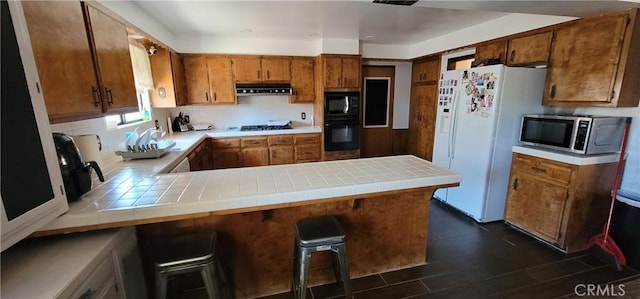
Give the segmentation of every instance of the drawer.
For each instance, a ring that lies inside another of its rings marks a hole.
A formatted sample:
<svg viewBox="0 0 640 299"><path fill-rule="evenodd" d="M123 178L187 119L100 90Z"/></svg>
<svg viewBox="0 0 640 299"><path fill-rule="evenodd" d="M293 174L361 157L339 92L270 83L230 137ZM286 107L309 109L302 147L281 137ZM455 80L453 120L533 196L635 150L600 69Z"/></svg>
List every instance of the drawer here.
<svg viewBox="0 0 640 299"><path fill-rule="evenodd" d="M212 143L213 148L227 148L240 147L241 142L241 138L228 138L224 139L212 139L211 145Z"/></svg>
<svg viewBox="0 0 640 299"><path fill-rule="evenodd" d="M514 160L512 163L515 170L532 174L542 178L546 178L551 180L558 181L565 183L569 183L571 178L572 170L571 166L559 164L545 159L522 155L514 155Z"/></svg>
<svg viewBox="0 0 640 299"><path fill-rule="evenodd" d="M279 135L275 136L270 136L268 137L268 141L269 145L293 145L293 136L291 135Z"/></svg>
<svg viewBox="0 0 640 299"><path fill-rule="evenodd" d="M298 135L294 135L294 142L296 145L307 144L319 144L320 142L320 134L302 134Z"/></svg>
<svg viewBox="0 0 640 299"><path fill-rule="evenodd" d="M297 145L295 148L295 160L298 161L319 161L320 157L320 148L318 144L314 144L316 145Z"/></svg>
<svg viewBox="0 0 640 299"><path fill-rule="evenodd" d="M251 137L247 138L242 138L241 143L242 147L251 147L268 146L268 142L267 137Z"/></svg>

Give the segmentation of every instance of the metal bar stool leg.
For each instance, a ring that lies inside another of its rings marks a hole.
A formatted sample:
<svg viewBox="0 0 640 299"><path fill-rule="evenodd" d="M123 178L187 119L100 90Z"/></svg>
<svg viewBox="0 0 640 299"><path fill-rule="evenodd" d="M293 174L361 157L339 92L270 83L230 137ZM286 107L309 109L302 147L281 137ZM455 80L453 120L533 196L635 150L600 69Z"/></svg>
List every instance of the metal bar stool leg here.
<svg viewBox="0 0 640 299"><path fill-rule="evenodd" d="M206 264L207 265L201 268L201 272L202 278L206 288L209 299L216 299L220 298L219 291L217 283L217 277L215 274L215 268L212 261Z"/></svg>
<svg viewBox="0 0 640 299"><path fill-rule="evenodd" d="M156 272L156 277L155 286L156 284L155 291L155 297L158 299L162 299L166 298L167 277L167 276L162 273L158 272Z"/></svg>
<svg viewBox="0 0 640 299"><path fill-rule="evenodd" d="M346 243L342 243L337 246L337 254L339 261L340 275L343 282L344 287L345 291L345 298L351 298L351 289L349 273L348 267L347 256Z"/></svg>
<svg viewBox="0 0 640 299"><path fill-rule="evenodd" d="M298 267L299 265L299 273L298 282L299 280L297 298L302 299L306 298L307 285L310 263L311 253L309 249L301 247L299 250L300 257Z"/></svg>

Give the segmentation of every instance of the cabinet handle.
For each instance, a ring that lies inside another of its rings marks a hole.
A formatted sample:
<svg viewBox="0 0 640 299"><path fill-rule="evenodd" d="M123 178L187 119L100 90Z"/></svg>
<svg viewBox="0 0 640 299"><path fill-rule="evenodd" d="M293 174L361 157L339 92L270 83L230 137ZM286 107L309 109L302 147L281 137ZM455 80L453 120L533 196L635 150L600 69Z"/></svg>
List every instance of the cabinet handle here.
<svg viewBox="0 0 640 299"><path fill-rule="evenodd" d="M510 61L513 62L515 58L515 50L512 50L511 52Z"/></svg>
<svg viewBox="0 0 640 299"><path fill-rule="evenodd" d="M113 105L114 103L112 94L112 90L108 88L105 88L105 92L107 97L107 102L109 106Z"/></svg>
<svg viewBox="0 0 640 299"><path fill-rule="evenodd" d="M531 169L537 172L539 172L546 173L546 169L541 168L534 166L532 166Z"/></svg>
<svg viewBox="0 0 640 299"><path fill-rule="evenodd" d="M267 74L267 78L265 79L269 79L270 77L270 72L268 69L266 73Z"/></svg>
<svg viewBox="0 0 640 299"><path fill-rule="evenodd" d="M257 77L259 80L261 76L260 75L260 70L257 70Z"/></svg>
<svg viewBox="0 0 640 299"><path fill-rule="evenodd" d="M513 183L513 190L517 190L519 184L519 180L520 179L516 178Z"/></svg>
<svg viewBox="0 0 640 299"><path fill-rule="evenodd" d="M208 92L205 92L206 101L209 102L209 97Z"/></svg>
<svg viewBox="0 0 640 299"><path fill-rule="evenodd" d="M215 92L213 92L213 98L214 102L217 101L217 93Z"/></svg>
<svg viewBox="0 0 640 299"><path fill-rule="evenodd" d="M93 102L95 107L98 107L101 101L101 97L100 90L97 88L93 86L92 87L92 92Z"/></svg>
<svg viewBox="0 0 640 299"><path fill-rule="evenodd" d="M551 86L551 88L550 92L549 97L553 99L554 97L555 99L556 90L556 86L555 84Z"/></svg>
<svg viewBox="0 0 640 299"><path fill-rule="evenodd" d="M342 86L342 77L339 77L338 80L338 86Z"/></svg>

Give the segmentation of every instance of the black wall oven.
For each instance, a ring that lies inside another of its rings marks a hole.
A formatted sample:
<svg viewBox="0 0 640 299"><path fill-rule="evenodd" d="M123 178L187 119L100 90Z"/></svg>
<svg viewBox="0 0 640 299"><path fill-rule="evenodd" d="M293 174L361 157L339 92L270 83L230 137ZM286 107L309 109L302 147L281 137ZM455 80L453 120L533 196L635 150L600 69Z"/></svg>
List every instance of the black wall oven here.
<svg viewBox="0 0 640 299"><path fill-rule="evenodd" d="M355 150L359 149L359 133L360 125L358 120L352 121L347 120L339 121L331 121L327 122L325 119L324 141L325 147L325 151L332 151Z"/></svg>
<svg viewBox="0 0 640 299"><path fill-rule="evenodd" d="M325 101L324 106L325 110L324 117L325 128L324 133L324 137L325 151L338 151L355 150L359 149L360 136L360 125L359 92L327 92L325 95Z"/></svg>

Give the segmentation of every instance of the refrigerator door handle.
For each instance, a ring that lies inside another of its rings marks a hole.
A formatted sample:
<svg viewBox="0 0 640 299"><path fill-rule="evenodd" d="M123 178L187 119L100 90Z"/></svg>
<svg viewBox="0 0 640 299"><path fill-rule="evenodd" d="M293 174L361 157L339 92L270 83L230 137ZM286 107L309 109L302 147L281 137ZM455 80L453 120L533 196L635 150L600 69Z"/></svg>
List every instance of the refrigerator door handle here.
<svg viewBox="0 0 640 299"><path fill-rule="evenodd" d="M450 129L448 143L448 157L452 159L454 158L455 150L455 144L454 142L457 129L458 103L459 99L459 93L457 90L454 95L453 103L452 108L452 116L450 119L451 124L452 122L452 126L450 123Z"/></svg>

